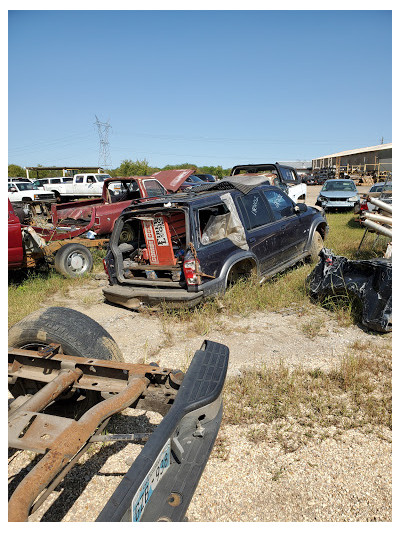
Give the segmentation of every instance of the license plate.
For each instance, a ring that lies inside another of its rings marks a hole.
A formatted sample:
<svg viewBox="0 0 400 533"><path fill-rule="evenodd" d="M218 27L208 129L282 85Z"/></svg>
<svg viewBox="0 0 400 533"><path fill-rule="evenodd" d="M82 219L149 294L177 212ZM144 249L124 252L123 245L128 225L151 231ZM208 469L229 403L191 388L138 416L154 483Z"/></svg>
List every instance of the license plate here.
<svg viewBox="0 0 400 533"><path fill-rule="evenodd" d="M137 523L141 519L143 512L153 493L156 487L170 465L170 440L164 446L158 457L151 468L145 479L132 500L132 521Z"/></svg>

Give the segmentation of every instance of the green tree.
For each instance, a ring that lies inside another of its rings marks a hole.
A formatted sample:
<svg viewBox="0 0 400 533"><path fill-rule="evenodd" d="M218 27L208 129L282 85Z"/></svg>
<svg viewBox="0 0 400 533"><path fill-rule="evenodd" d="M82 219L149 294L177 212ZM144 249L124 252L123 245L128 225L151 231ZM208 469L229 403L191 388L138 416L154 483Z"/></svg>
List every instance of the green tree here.
<svg viewBox="0 0 400 533"><path fill-rule="evenodd" d="M183 164L167 165L162 168L162 170L182 169L192 169L196 171L197 171L197 165L188 163L181 163Z"/></svg>
<svg viewBox="0 0 400 533"><path fill-rule="evenodd" d="M11 165L8 165L8 176L11 177L24 177L26 176L26 172L25 169L18 165L13 164L9 164Z"/></svg>
<svg viewBox="0 0 400 533"><path fill-rule="evenodd" d="M146 159L133 161L129 159L123 160L119 168L115 169L115 173L120 176L143 175L147 175L151 174L151 169Z"/></svg>

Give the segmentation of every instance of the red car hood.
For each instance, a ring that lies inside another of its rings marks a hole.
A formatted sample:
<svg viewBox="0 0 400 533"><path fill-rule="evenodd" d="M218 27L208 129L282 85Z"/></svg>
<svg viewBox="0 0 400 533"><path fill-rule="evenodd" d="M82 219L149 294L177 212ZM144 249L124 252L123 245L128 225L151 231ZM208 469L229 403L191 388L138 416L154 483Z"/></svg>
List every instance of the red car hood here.
<svg viewBox="0 0 400 533"><path fill-rule="evenodd" d="M192 174L194 173L194 169L174 169L172 170L165 170L154 173L151 177L156 178L168 191L176 192L184 181Z"/></svg>

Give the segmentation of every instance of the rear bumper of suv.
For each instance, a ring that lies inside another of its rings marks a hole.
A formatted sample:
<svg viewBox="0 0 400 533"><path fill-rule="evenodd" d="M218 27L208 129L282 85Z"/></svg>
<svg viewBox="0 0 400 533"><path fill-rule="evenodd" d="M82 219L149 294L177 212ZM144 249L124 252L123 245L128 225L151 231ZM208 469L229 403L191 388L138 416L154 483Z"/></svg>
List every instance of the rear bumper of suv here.
<svg viewBox="0 0 400 533"><path fill-rule="evenodd" d="M185 307L193 307L203 299L203 291L194 292L190 292L184 289L162 289L149 287L143 288L117 285L109 286L103 288L103 292L104 296L109 302L124 306L130 309L138 309L144 305L151 306L157 306L163 302L185 303Z"/></svg>

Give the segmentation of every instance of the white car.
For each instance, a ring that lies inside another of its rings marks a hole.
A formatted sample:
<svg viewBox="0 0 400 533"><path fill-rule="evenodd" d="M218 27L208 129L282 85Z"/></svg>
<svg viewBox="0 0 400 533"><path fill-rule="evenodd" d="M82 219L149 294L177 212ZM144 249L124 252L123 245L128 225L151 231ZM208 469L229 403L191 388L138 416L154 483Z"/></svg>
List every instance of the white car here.
<svg viewBox="0 0 400 533"><path fill-rule="evenodd" d="M54 194L50 192L41 190L39 188L29 181L17 181L13 182L8 182L8 196L9 200L13 203L17 202L28 203L41 201L48 202L54 202L55 198Z"/></svg>

